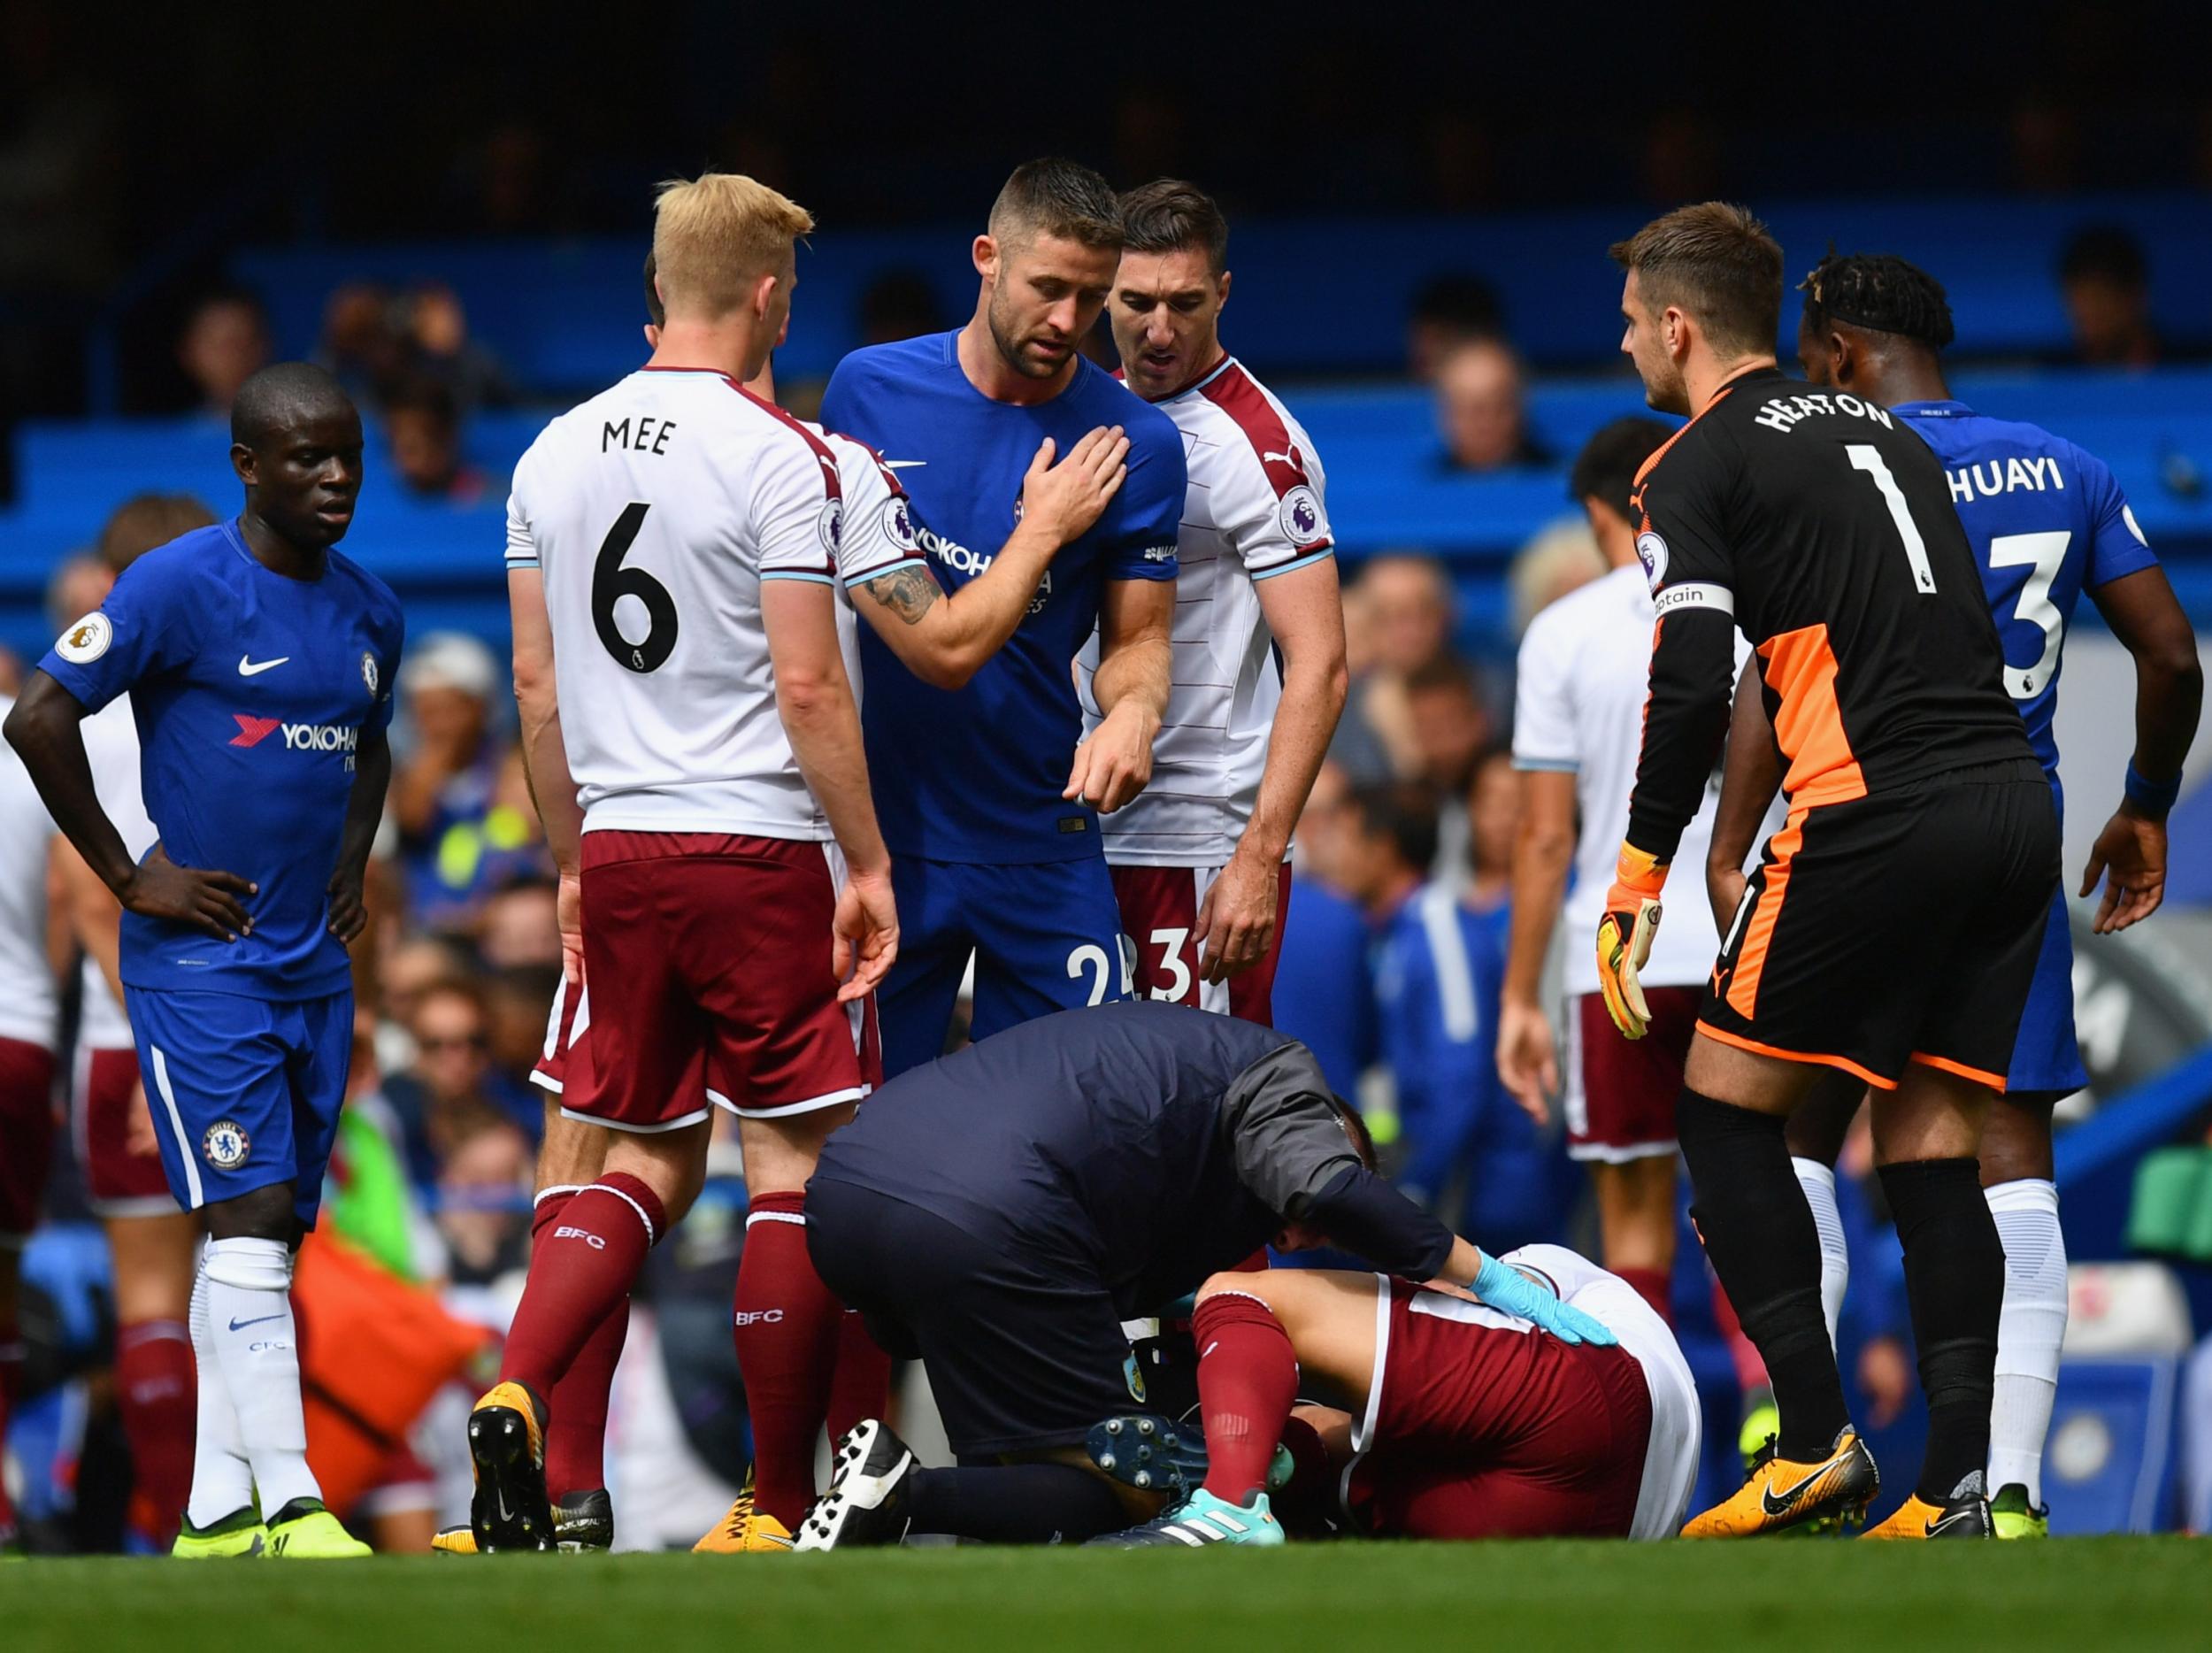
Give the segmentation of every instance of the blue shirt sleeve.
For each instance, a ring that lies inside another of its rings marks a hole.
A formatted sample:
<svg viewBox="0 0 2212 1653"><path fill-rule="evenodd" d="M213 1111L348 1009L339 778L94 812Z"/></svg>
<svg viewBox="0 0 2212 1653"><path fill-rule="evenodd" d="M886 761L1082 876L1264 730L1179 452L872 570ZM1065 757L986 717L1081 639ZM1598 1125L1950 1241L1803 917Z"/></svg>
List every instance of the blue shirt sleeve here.
<svg viewBox="0 0 2212 1653"><path fill-rule="evenodd" d="M380 685L378 696L367 723L372 732L380 733L388 730L396 707L396 688L403 652L405 627L403 613L394 596L390 601L379 646Z"/></svg>
<svg viewBox="0 0 2212 1653"><path fill-rule="evenodd" d="M1132 442L1126 479L1116 504L1115 531L1103 559L1103 573L1107 579L1159 580L1174 580L1178 571L1177 549L1187 488L1187 471L1179 429L1165 416L1147 409L1149 418L1129 422Z"/></svg>
<svg viewBox="0 0 2212 1653"><path fill-rule="evenodd" d="M2118 482L2103 461L2076 448L2077 470L2086 494L2090 534L2083 585L2093 589L2157 564L2158 558L2139 531Z"/></svg>
<svg viewBox="0 0 2212 1653"><path fill-rule="evenodd" d="M73 624L39 663L39 668L58 681L89 711L96 711L138 682L187 665L199 651L199 619L205 605L193 601L188 570L177 560L155 552L139 558L120 576L98 610Z"/></svg>

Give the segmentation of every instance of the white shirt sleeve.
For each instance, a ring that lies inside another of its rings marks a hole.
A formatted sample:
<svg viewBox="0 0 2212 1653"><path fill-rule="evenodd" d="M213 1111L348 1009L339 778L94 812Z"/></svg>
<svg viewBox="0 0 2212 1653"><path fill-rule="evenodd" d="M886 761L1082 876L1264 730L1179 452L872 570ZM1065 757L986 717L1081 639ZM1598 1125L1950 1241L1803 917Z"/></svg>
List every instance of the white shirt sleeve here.
<svg viewBox="0 0 2212 1653"><path fill-rule="evenodd" d="M787 439L763 444L753 470L748 505L758 573L761 579L798 579L833 585L847 520L839 468L826 447L819 447L795 428Z"/></svg>
<svg viewBox="0 0 2212 1653"><path fill-rule="evenodd" d="M847 588L870 581L902 565L925 565L910 502L902 486L865 444L832 432L826 440L837 456L844 502L843 527L836 559L839 578Z"/></svg>
<svg viewBox="0 0 2212 1653"><path fill-rule="evenodd" d="M1226 540L1255 580L1284 573L1333 553L1333 541L1325 501L1325 484L1319 460L1302 431L1295 431L1293 445L1305 480L1293 481L1279 494L1269 465L1247 443L1235 450L1236 463L1223 467L1231 495L1223 515Z"/></svg>
<svg viewBox="0 0 2212 1653"><path fill-rule="evenodd" d="M1549 616L1540 612L1524 634L1517 657L1512 753L1516 769L1574 772L1580 768L1574 716L1571 641L1563 627L1546 623Z"/></svg>
<svg viewBox="0 0 2212 1653"><path fill-rule="evenodd" d="M525 493L530 454L526 452L515 472L507 506L506 565L510 570L540 566L540 553L532 535L530 513L525 500Z"/></svg>

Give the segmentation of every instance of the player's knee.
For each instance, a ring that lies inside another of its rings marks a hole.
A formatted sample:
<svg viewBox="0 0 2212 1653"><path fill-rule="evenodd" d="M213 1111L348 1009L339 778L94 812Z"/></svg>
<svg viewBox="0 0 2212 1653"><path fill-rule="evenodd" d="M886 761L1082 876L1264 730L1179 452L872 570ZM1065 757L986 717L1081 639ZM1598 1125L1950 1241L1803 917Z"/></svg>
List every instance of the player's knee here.
<svg viewBox="0 0 2212 1653"><path fill-rule="evenodd" d="M1248 1294L1256 1277L1249 1272L1224 1271L1212 1274L1202 1283L1194 1295L1194 1301L1200 1303L1225 1292L1241 1291Z"/></svg>
<svg viewBox="0 0 2212 1653"><path fill-rule="evenodd" d="M275 1242L288 1249L297 1243L299 1230L293 1183L271 1184L209 1205L205 1209L208 1230L212 1240L254 1239Z"/></svg>

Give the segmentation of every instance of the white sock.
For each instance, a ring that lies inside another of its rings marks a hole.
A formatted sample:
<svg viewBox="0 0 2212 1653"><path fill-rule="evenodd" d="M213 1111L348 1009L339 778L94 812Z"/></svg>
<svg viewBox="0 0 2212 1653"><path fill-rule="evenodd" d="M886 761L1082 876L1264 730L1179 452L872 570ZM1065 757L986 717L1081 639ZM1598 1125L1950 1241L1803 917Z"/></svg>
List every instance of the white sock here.
<svg viewBox="0 0 2212 1653"><path fill-rule="evenodd" d="M1849 1260L1838 1205L1834 1169L1816 1160L1793 1156L1791 1164L1809 1206L1818 1236L1821 1256L1820 1289L1824 1315L1832 1349L1836 1346L1840 1310L1848 1283Z"/></svg>
<svg viewBox="0 0 2212 1653"><path fill-rule="evenodd" d="M195 1526L206 1527L252 1503L253 1476L211 1333L207 1283L204 1259L190 1297L188 1323L196 1371L196 1426L193 1476L186 1515Z"/></svg>
<svg viewBox="0 0 2212 1653"><path fill-rule="evenodd" d="M320 1499L319 1487L308 1466L295 1319L289 1297L291 1256L283 1242L238 1237L210 1242L204 1262L209 1330L266 1518L273 1519L285 1505L300 1497Z"/></svg>
<svg viewBox="0 0 2212 1653"><path fill-rule="evenodd" d="M2054 1182L2024 1178L1986 1188L1985 1195L2006 1254L2006 1271L1996 1360L1988 1479L1992 1494L2008 1485L2024 1485L2031 1505L2042 1504L2039 1471L2052 1411L2068 1312L2067 1260Z"/></svg>

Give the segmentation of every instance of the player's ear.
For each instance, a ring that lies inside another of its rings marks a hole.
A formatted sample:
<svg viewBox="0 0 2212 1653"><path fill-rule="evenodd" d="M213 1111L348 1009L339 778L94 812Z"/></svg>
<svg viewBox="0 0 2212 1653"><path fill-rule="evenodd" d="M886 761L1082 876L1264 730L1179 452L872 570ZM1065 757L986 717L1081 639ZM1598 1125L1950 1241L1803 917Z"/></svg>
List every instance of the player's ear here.
<svg viewBox="0 0 2212 1653"><path fill-rule="evenodd" d="M1225 309L1229 297L1232 283L1232 273L1225 269L1218 278L1218 306Z"/></svg>
<svg viewBox="0 0 2212 1653"><path fill-rule="evenodd" d="M998 272L999 250L997 243L993 236L987 233L976 236L972 250L972 263L979 274L987 281L995 281Z"/></svg>
<svg viewBox="0 0 2212 1653"><path fill-rule="evenodd" d="M250 487L257 485L257 456L251 448L242 442L234 442L230 450L230 457L234 473L242 482Z"/></svg>

